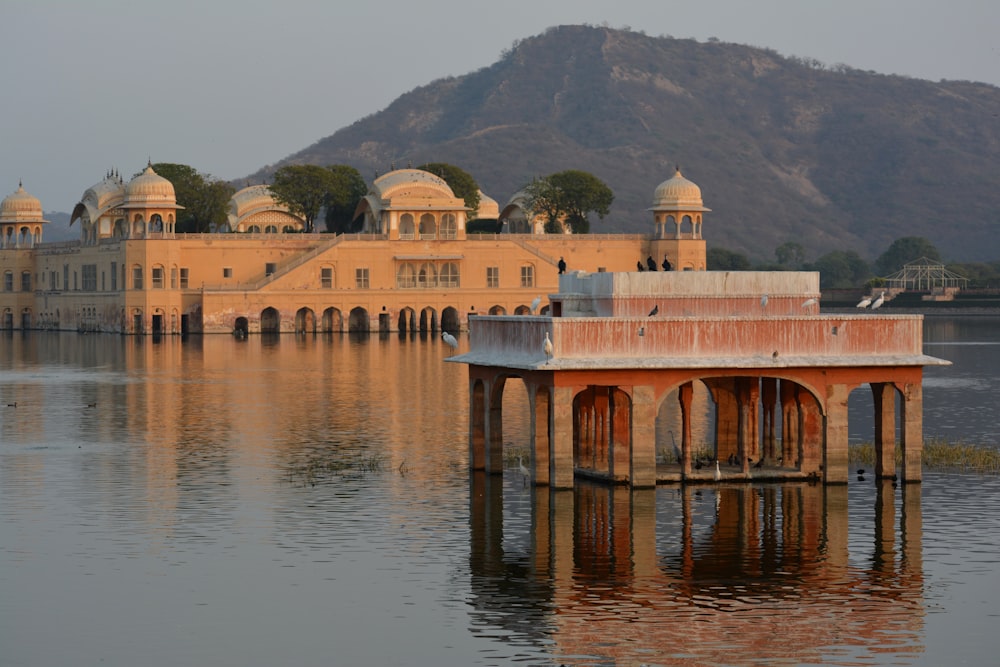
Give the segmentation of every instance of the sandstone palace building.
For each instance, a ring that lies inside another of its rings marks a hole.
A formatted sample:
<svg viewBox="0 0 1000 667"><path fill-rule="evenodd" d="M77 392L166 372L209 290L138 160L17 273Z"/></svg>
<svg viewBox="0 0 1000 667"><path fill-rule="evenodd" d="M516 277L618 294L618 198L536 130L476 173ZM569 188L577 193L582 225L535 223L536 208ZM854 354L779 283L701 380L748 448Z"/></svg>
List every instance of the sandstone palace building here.
<svg viewBox="0 0 1000 667"><path fill-rule="evenodd" d="M175 234L178 206L173 185L149 167L127 182L113 172L85 191L70 220L80 228L80 241L45 243L42 203L20 187L0 202L0 329L47 329L135 334L437 331L465 329L471 314L528 314L535 299L542 298L536 313L547 312L549 295L559 291L559 262L564 260L568 272L627 272L652 257L658 267L666 257L675 271L705 270L705 243L702 236L703 203L700 188L679 173L659 185L653 194L649 235L543 234L517 195L501 210L487 196L483 198L504 223L504 234L466 234L467 209L442 178L416 169L393 170L375 179L357 209L365 224L360 234L302 234L303 222L274 200L265 185L250 186L236 193L231 201L227 233Z"/></svg>

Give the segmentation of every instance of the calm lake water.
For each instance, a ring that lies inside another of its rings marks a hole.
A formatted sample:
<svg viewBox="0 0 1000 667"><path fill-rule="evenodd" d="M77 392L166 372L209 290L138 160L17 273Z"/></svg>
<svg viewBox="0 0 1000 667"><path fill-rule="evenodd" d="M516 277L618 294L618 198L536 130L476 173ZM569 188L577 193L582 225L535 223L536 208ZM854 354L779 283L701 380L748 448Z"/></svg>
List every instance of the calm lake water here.
<svg viewBox="0 0 1000 667"><path fill-rule="evenodd" d="M452 351L432 337L193 337L185 340L17 332L0 336L0 664L7 666L98 665L753 665L776 664L891 665L994 664L1000 647L1000 478L953 472L926 472L923 484L897 488L868 479L832 489L804 484L666 488L638 491L582 483L575 491L552 493L525 485L515 463L502 478L486 479L467 470L467 382L465 366L442 361ZM926 352L955 362L951 367L928 369L925 379L925 435L1000 446L1000 317L934 318L925 321ZM870 439L870 391L851 396L851 438ZM525 442L517 390L508 392L504 440Z"/></svg>

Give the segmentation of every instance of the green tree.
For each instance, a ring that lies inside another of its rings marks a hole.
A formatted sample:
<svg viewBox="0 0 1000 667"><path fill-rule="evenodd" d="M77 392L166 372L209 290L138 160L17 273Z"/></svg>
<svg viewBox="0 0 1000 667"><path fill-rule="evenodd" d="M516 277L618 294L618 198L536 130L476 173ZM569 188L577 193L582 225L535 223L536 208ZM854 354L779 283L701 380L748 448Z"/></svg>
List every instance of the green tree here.
<svg viewBox="0 0 1000 667"><path fill-rule="evenodd" d="M601 219L608 214L614 198L613 191L602 181L588 172L577 170L568 170L537 179L525 188L532 212L546 215L546 229L548 233L561 232L563 225L568 225L573 233L587 233L589 229L588 213L595 212Z"/></svg>
<svg viewBox="0 0 1000 667"><path fill-rule="evenodd" d="M750 270L751 266L751 262L744 254L728 250L723 248L714 247L707 250L706 255L706 266L707 270L741 271Z"/></svg>
<svg viewBox="0 0 1000 667"><path fill-rule="evenodd" d="M814 263L806 265L802 268L820 272L820 288L832 289L857 287L863 285L871 275L871 269L867 262L854 251L838 251L829 252L818 259Z"/></svg>
<svg viewBox="0 0 1000 667"><path fill-rule="evenodd" d="M800 243L790 241L779 245L775 250L775 256L779 264L785 267L796 268L802 265L805 259L805 252L803 247Z"/></svg>
<svg viewBox="0 0 1000 667"><path fill-rule="evenodd" d="M200 173L189 165L170 163L157 163L152 165L155 172L173 184L177 203L184 208L177 211L176 231L184 233L204 233L223 228L227 223L228 205L236 189L225 182Z"/></svg>
<svg viewBox="0 0 1000 667"><path fill-rule="evenodd" d="M475 218L480 204L480 189L475 179L463 169L447 163L426 163L416 168L437 175L447 183L455 195L463 199L470 219Z"/></svg>
<svg viewBox="0 0 1000 667"><path fill-rule="evenodd" d="M941 261L940 253L930 241L922 237L902 237L894 241L886 251L879 256L875 263L875 269L879 276L887 276L903 268L905 264L924 257L937 261Z"/></svg>
<svg viewBox="0 0 1000 667"><path fill-rule="evenodd" d="M363 178L356 168L345 165L332 165L327 167L332 176L325 199L326 213L326 227L328 232L340 234L345 233L353 233L360 230L361 220L355 221L353 217L359 201L366 195L368 188Z"/></svg>
<svg viewBox="0 0 1000 667"><path fill-rule="evenodd" d="M287 206L292 213L303 218L305 222L305 233L311 233L314 229L314 222L325 202L329 192L334 189L334 173L326 168L314 165L286 165L275 172L273 181L269 188L276 201Z"/></svg>

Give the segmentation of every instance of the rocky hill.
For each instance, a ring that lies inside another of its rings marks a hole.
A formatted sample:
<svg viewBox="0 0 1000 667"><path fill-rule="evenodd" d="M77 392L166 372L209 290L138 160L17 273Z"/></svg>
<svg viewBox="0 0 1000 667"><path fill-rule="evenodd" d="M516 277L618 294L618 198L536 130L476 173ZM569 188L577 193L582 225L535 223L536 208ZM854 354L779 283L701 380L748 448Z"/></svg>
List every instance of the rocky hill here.
<svg viewBox="0 0 1000 667"><path fill-rule="evenodd" d="M709 209L703 231L710 244L743 252L760 262L773 259L773 248L789 240L804 244L808 261L832 249L853 250L870 260L903 235L929 238L949 261L991 260L1000 257L1000 186L1000 87L970 82L932 82L783 57L770 50L714 41L703 43L590 26L561 26L517 43L493 65L463 76L435 81L403 95L387 107L250 176L261 180L285 163L350 164L369 179L395 166L433 161L454 163L475 176L484 191L502 204L533 177L572 168L590 171L605 181L616 194L610 217L592 223L592 231L645 232L651 228L649 208L654 189L680 165L685 176L700 185Z"/></svg>

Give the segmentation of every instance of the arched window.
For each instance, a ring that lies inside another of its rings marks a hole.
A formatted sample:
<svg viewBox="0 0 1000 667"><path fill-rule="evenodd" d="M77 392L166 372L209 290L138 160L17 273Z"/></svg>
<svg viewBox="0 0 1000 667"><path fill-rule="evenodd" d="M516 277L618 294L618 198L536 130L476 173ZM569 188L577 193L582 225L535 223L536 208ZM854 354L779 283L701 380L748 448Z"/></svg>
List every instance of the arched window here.
<svg viewBox="0 0 1000 667"><path fill-rule="evenodd" d="M459 269L457 264L448 262L442 266L440 275L439 284L443 287L451 287L456 288L460 286L460 278Z"/></svg>
<svg viewBox="0 0 1000 667"><path fill-rule="evenodd" d="M456 215L449 213L447 213L442 216L441 223L441 238L446 239L455 239L457 231L456 220Z"/></svg>
<svg viewBox="0 0 1000 667"><path fill-rule="evenodd" d="M404 263L399 266L397 270L397 288L413 288L417 287L416 269L411 263Z"/></svg>
<svg viewBox="0 0 1000 667"><path fill-rule="evenodd" d="M432 214L427 213L422 215L420 219L420 237L423 239L432 239L436 238L436 225L434 217Z"/></svg>
<svg viewBox="0 0 1000 667"><path fill-rule="evenodd" d="M407 213L401 216L399 226L400 238L409 240L414 238L414 219L412 215Z"/></svg>
<svg viewBox="0 0 1000 667"><path fill-rule="evenodd" d="M267 234L274 234L278 233L278 230L276 225L267 225L264 231Z"/></svg>
<svg viewBox="0 0 1000 667"><path fill-rule="evenodd" d="M149 229L150 233L163 232L163 222L161 216L158 214L154 214L150 220Z"/></svg>
<svg viewBox="0 0 1000 667"><path fill-rule="evenodd" d="M258 234L261 232L261 228L257 225L251 225L247 230L248 233L254 234Z"/></svg>
<svg viewBox="0 0 1000 667"><path fill-rule="evenodd" d="M424 263L419 270L418 279L418 285L422 288L432 288L437 286L437 274L436 267L430 263Z"/></svg>

